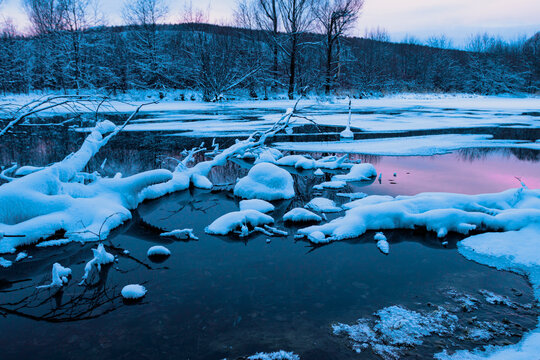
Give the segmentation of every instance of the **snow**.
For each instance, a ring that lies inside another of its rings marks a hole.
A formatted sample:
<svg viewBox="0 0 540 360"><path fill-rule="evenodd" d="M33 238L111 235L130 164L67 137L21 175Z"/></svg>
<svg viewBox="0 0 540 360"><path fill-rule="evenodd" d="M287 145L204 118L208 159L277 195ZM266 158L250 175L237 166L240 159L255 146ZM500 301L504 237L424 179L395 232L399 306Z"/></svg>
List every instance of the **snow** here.
<svg viewBox="0 0 540 360"><path fill-rule="evenodd" d="M150 185L168 180L172 177L170 172L166 170L149 171L126 178L102 178L96 175L86 177L81 173L91 159L120 129L108 120L97 124L78 150L61 161L0 186L0 232L26 236L15 238L5 238L0 241L0 253L14 253L17 246L32 244L59 231L64 230L68 239L83 241L95 241L107 236L111 230L132 217L129 209L133 209L145 198L140 196L141 191Z"/></svg>
<svg viewBox="0 0 540 360"><path fill-rule="evenodd" d="M318 215L306 209L302 208L294 208L286 213L283 217L283 221L288 222L312 222L310 221L319 222L323 219Z"/></svg>
<svg viewBox="0 0 540 360"><path fill-rule="evenodd" d="M82 278L81 285L84 284L93 268L96 267L99 272L101 269L101 265L108 264L114 262L115 256L105 251L104 245L100 243L97 248L92 250L94 256L91 260L87 262L84 268L85 272Z"/></svg>
<svg viewBox="0 0 540 360"><path fill-rule="evenodd" d="M439 237L444 237L450 231L467 235L472 230L493 231L509 231L521 229L533 222L538 222L540 214L540 190L530 190L519 188L493 194L468 195L445 193L423 193L413 196L369 196L345 205L349 209L344 216L322 225L315 225L299 230L300 234L306 235L314 231L321 231L332 240L339 240L357 237L363 234L368 230L411 229L420 227L436 232Z"/></svg>
<svg viewBox="0 0 540 360"><path fill-rule="evenodd" d="M377 246L380 251L385 254L389 254L389 244L386 237L383 233L379 232L375 234L374 238L377 242Z"/></svg>
<svg viewBox="0 0 540 360"><path fill-rule="evenodd" d="M172 231L168 232L161 233L160 236L165 237L173 237L177 239L184 240L191 239L196 240L200 239L193 233L193 229L177 229Z"/></svg>
<svg viewBox="0 0 540 360"><path fill-rule="evenodd" d="M289 166L294 167L297 169L307 170L314 169L316 165L315 160L306 157L302 155L287 155L276 161L276 164L280 166Z"/></svg>
<svg viewBox="0 0 540 360"><path fill-rule="evenodd" d="M334 181L363 181L368 180L377 176L376 168L371 164L367 163L363 163L361 164L357 164L353 165L348 174L341 174L333 176L332 179Z"/></svg>
<svg viewBox="0 0 540 360"><path fill-rule="evenodd" d="M124 299L139 299L145 296L147 292L146 288L144 286L137 284L131 284L123 287L121 291L121 294Z"/></svg>
<svg viewBox="0 0 540 360"><path fill-rule="evenodd" d="M37 245L36 243L36 247L48 247L65 245L66 244L72 242L72 240L68 239L54 239L56 240L51 240L39 242Z"/></svg>
<svg viewBox="0 0 540 360"><path fill-rule="evenodd" d="M319 176L324 176L324 172L319 168L314 172L314 175Z"/></svg>
<svg viewBox="0 0 540 360"><path fill-rule="evenodd" d="M234 191L234 195L247 199L260 199L269 201L283 199L289 199L295 196L293 179L289 172L271 163L259 163L251 168L247 176L239 180L235 186Z"/></svg>
<svg viewBox="0 0 540 360"><path fill-rule="evenodd" d="M368 196L366 193L360 192L356 192L354 193L337 193L336 196L345 197L350 198L348 199L352 200L362 199Z"/></svg>
<svg viewBox="0 0 540 360"><path fill-rule="evenodd" d="M497 148L523 148L540 150L540 144L536 142L517 140L494 140L492 135L462 134L447 134L443 135L409 136L358 140L345 142L341 141L315 142L280 142L272 144L277 148L282 150L293 151L332 153L353 153L374 155L397 156L429 156L442 154L446 154L459 149L484 147Z"/></svg>
<svg viewBox="0 0 540 360"><path fill-rule="evenodd" d="M359 319L356 324L350 325L339 323L332 326L334 335L346 335L351 342L354 350L359 354L370 346L374 353L385 359L399 359L403 349L422 344L424 337L434 334L441 336L451 334L455 329L458 318L441 307L434 311L427 313L421 313L398 306L391 306L375 312L376 320L372 321L368 319Z"/></svg>
<svg viewBox="0 0 540 360"><path fill-rule="evenodd" d="M280 350L280 351L269 353L260 352L253 355L247 357L248 360L300 360L299 356L291 352L285 352L287 351Z"/></svg>
<svg viewBox="0 0 540 360"><path fill-rule="evenodd" d="M309 233L308 236L309 241L314 244L324 244L330 242L328 241L330 240L326 239L325 234L319 231L316 231Z"/></svg>
<svg viewBox="0 0 540 360"><path fill-rule="evenodd" d="M313 186L313 189L321 190L324 189L340 189L346 186L347 185L345 181L327 181L329 182L324 182L320 184Z"/></svg>
<svg viewBox="0 0 540 360"><path fill-rule="evenodd" d="M155 256L170 256L171 254L170 250L163 246L157 245L155 246L153 246L148 249L147 254L148 257Z"/></svg>
<svg viewBox="0 0 540 360"><path fill-rule="evenodd" d="M273 218L256 210L249 209L240 211L232 212L223 215L206 227L205 232L209 234L220 235L226 235L234 231L240 230L242 234L246 234L250 226L252 228L267 224L271 224L274 222Z"/></svg>
<svg viewBox="0 0 540 360"><path fill-rule="evenodd" d="M68 276L70 276L72 272L70 268L66 268L61 265L58 263L54 263L52 267L52 280L50 284L48 285L39 286L38 288L42 288L61 287L68 282Z"/></svg>
<svg viewBox="0 0 540 360"><path fill-rule="evenodd" d="M318 197L314 198L304 206L307 208L318 212L338 212L343 210L340 207L336 206L335 202L329 199L321 197Z"/></svg>
<svg viewBox="0 0 540 360"><path fill-rule="evenodd" d="M28 254L25 252L19 252L16 257L15 259L15 263L16 262L20 261L28 257Z"/></svg>
<svg viewBox="0 0 540 360"><path fill-rule="evenodd" d="M2 257L0 257L0 267L7 268L11 266L12 265L12 261L6 259Z"/></svg>
<svg viewBox="0 0 540 360"><path fill-rule="evenodd" d="M246 210L250 209L260 211L258 212L266 213L274 211L275 208L274 205L266 201L258 199L253 199L249 200L241 200L239 203L240 210Z"/></svg>

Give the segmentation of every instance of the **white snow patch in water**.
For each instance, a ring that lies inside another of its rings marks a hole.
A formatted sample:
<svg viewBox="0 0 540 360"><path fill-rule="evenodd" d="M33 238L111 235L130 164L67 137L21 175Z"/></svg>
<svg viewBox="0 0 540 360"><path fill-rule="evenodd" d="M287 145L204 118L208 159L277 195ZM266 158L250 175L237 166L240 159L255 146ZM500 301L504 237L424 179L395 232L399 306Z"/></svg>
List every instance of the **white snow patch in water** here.
<svg viewBox="0 0 540 360"><path fill-rule="evenodd" d="M336 205L334 201L326 198L320 197L318 197L314 198L304 206L307 208L319 212L337 212L342 211L342 209Z"/></svg>
<svg viewBox="0 0 540 360"><path fill-rule="evenodd" d="M322 218L318 215L306 209L302 208L294 208L288 212L283 216L283 220L285 221L296 222L307 222L314 221L318 222L322 221Z"/></svg>
<svg viewBox="0 0 540 360"><path fill-rule="evenodd" d="M289 199L295 196L293 179L289 172L271 163L260 163L251 168L247 176L239 180L234 189L234 195L247 199L258 199L270 201L272 200Z"/></svg>
<svg viewBox="0 0 540 360"><path fill-rule="evenodd" d="M28 254L25 252L19 252L16 257L15 262L21 261L22 260L28 257Z"/></svg>
<svg viewBox="0 0 540 360"><path fill-rule="evenodd" d="M46 247L59 246L67 244L73 241L70 239L56 239L54 240L50 240L41 242L37 244L36 243L36 247Z"/></svg>
<svg viewBox="0 0 540 360"><path fill-rule="evenodd" d="M7 268L11 266L12 265L12 261L6 259L2 257L0 257L0 267Z"/></svg>
<svg viewBox="0 0 540 360"><path fill-rule="evenodd" d="M327 181L329 182L324 182L320 184L313 186L313 189L321 190L324 189L340 189L346 186L347 185L345 181Z"/></svg>
<svg viewBox="0 0 540 360"><path fill-rule="evenodd" d="M170 256L171 254L170 250L163 246L157 245L155 246L153 246L148 249L147 254L148 257L155 256Z"/></svg>
<svg viewBox="0 0 540 360"><path fill-rule="evenodd" d="M101 269L101 265L108 264L114 262L114 256L106 251L102 243L100 243L96 249L91 249L93 253L94 257L85 265L85 272L82 278L81 285L86 281L92 269L96 267L99 272Z"/></svg>
<svg viewBox="0 0 540 360"><path fill-rule="evenodd" d="M205 232L209 234L220 235L226 235L234 231L239 231L243 234L247 234L248 228L253 228L267 224L271 224L274 222L273 218L256 210L249 210L231 212L223 215L206 227Z"/></svg>
<svg viewBox="0 0 540 360"><path fill-rule="evenodd" d="M348 174L335 175L332 178L333 181L339 180L346 181L362 181L369 180L377 176L376 168L371 164L367 163L357 164L353 165Z"/></svg>
<svg viewBox="0 0 540 360"><path fill-rule="evenodd" d="M260 211L258 212L266 213L271 212L275 209L274 205L264 200L256 199L253 199L249 200L241 200L239 203L240 210L246 210L250 209Z"/></svg>
<svg viewBox="0 0 540 360"><path fill-rule="evenodd" d="M196 240L200 239L193 233L193 229L188 228L190 229L176 229L169 232L165 232L160 234L160 236L165 237L173 237L177 239L184 240L191 239Z"/></svg>
<svg viewBox="0 0 540 360"><path fill-rule="evenodd" d="M131 285L127 285L122 288L121 293L122 297L126 299L139 299L145 296L147 292L146 288L144 286L137 284L129 284Z"/></svg>

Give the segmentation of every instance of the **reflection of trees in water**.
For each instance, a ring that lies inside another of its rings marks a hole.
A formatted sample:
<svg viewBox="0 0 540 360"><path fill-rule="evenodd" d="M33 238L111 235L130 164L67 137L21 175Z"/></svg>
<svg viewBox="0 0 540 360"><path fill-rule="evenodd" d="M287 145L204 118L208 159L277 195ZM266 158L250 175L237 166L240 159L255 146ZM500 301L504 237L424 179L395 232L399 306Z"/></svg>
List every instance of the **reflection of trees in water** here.
<svg viewBox="0 0 540 360"><path fill-rule="evenodd" d="M16 315L33 320L57 323L64 322L69 322L93 319L115 310L123 304L116 285L107 285L108 273L112 265L103 266L100 272L94 272L93 278L87 286L77 287L73 279L69 285L62 288L37 289L34 284L16 289L9 290L9 292L25 293L21 298L0 304L0 312L6 315ZM0 293L5 292L3 289Z"/></svg>
<svg viewBox="0 0 540 360"><path fill-rule="evenodd" d="M466 161L472 162L480 160L484 160L490 156L495 154L503 158L509 159L514 157L522 161L536 162L540 161L540 151L531 149L519 148L467 148L465 149L461 149L456 152L458 159Z"/></svg>

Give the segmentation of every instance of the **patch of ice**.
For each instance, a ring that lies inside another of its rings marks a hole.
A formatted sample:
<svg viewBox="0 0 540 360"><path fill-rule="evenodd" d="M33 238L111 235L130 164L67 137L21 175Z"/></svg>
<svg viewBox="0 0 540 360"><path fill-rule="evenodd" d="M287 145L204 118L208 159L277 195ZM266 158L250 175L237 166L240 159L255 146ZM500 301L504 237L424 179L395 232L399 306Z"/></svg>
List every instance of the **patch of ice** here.
<svg viewBox="0 0 540 360"><path fill-rule="evenodd" d="M298 355L291 352L288 352L281 350L280 351L269 353L260 352L253 355L247 357L248 360L300 360L300 357Z"/></svg>
<svg viewBox="0 0 540 360"><path fill-rule="evenodd" d="M352 343L354 351L359 352L370 347L378 355L385 359L398 359L403 349L422 344L424 337L434 334L441 336L452 333L456 326L458 318L441 307L431 313L421 313L398 306L391 306L375 312L376 320L360 319L355 325L337 324L332 326L334 335L346 335Z"/></svg>
<svg viewBox="0 0 540 360"><path fill-rule="evenodd" d="M289 199L295 196L293 179L289 172L271 163L260 163L251 168L247 176L239 180L234 189L234 195L248 199L260 199L269 201L283 199Z"/></svg>
<svg viewBox="0 0 540 360"><path fill-rule="evenodd" d="M499 295L487 290L483 289L481 289L478 293L482 294L487 302L494 305L502 305L507 306L511 308L517 308L517 305L513 302L506 296L502 295Z"/></svg>
<svg viewBox="0 0 540 360"><path fill-rule="evenodd" d="M312 222L310 221L319 222L323 219L318 215L306 209L302 208L295 208L287 212L283 217L284 222Z"/></svg>
<svg viewBox="0 0 540 360"><path fill-rule="evenodd" d="M239 202L240 211L241 210L246 210L250 209L260 211L258 212L266 213L271 212L275 209L274 205L264 200L256 199L252 199L250 200L243 200Z"/></svg>
<svg viewBox="0 0 540 360"><path fill-rule="evenodd" d="M145 296L147 292L146 288L144 286L137 284L131 284L123 287L121 291L121 294L124 299L139 299Z"/></svg>

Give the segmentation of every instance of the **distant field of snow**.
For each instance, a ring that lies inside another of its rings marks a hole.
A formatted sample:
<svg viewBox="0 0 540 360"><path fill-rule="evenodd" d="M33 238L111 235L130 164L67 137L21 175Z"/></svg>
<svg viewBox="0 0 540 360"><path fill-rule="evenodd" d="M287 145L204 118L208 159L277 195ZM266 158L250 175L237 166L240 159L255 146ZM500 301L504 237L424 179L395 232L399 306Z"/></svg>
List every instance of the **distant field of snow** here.
<svg viewBox="0 0 540 360"><path fill-rule="evenodd" d="M447 135L435 135L368 139L352 141L305 142L283 142L275 143L274 146L280 150L331 153L354 153L374 155L397 156L429 156L449 153L455 150L466 148L480 148L485 147L496 148L523 148L540 150L540 142L530 142L514 140L493 140L493 136L489 135L463 134L449 134Z"/></svg>

